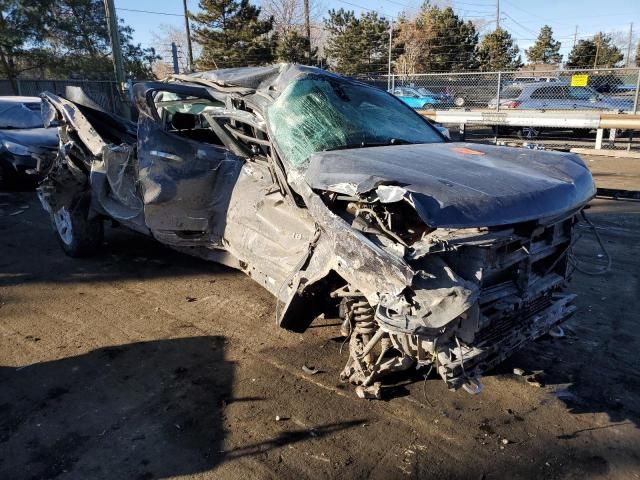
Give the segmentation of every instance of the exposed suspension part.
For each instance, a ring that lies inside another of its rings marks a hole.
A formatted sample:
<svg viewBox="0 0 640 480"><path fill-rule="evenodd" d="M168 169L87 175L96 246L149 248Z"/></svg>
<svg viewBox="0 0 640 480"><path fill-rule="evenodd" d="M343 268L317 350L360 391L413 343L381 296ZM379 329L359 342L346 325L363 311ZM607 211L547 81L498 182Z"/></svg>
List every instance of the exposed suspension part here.
<svg viewBox="0 0 640 480"><path fill-rule="evenodd" d="M341 380L358 386L356 392L360 398L381 398L381 382L375 381L382 376L395 371L406 370L414 364L412 358L401 353L392 356L388 355L393 347L389 334L381 329L375 319L375 312L361 292L352 290L347 285L330 294L335 298L341 298L340 313L344 320L340 331L349 339L349 358L340 376Z"/></svg>

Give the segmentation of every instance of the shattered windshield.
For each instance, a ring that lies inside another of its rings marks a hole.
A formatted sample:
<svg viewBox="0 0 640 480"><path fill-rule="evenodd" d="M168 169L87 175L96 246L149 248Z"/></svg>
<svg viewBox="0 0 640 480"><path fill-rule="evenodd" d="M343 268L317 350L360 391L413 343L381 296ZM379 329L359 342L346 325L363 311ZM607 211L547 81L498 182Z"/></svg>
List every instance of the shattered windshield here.
<svg viewBox="0 0 640 480"><path fill-rule="evenodd" d="M325 77L304 77L288 86L267 112L268 122L274 139L287 161L294 166L301 168L313 153L330 150L399 144L443 142L442 138L436 130L411 109L390 95L376 88Z"/></svg>
<svg viewBox="0 0 640 480"><path fill-rule="evenodd" d="M41 102L20 103L14 102L4 102L0 104L0 128L13 128L17 129L30 128L43 128L43 121L41 113Z"/></svg>

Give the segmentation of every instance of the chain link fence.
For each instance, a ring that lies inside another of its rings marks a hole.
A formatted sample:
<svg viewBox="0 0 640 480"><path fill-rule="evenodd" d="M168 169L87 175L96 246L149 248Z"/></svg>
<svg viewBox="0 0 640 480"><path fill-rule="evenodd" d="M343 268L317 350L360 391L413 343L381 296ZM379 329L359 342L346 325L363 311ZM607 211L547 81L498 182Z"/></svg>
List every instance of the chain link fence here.
<svg viewBox="0 0 640 480"><path fill-rule="evenodd" d="M572 70L544 69L496 72L440 73L405 75L372 75L358 77L363 81L389 91L414 108L430 110L452 110L497 112L514 111L557 112L568 111L577 112L638 113L638 97L640 82L640 69L615 68L611 69ZM500 143L533 145L537 148L555 148L568 149L578 146L592 146L596 137L596 130L558 128L550 122L548 126L543 125L514 127L486 126L471 126L466 129L466 140ZM640 148L640 143L634 140L634 132L613 130L602 143L602 148Z"/></svg>
<svg viewBox="0 0 640 480"><path fill-rule="evenodd" d="M359 76L361 80L391 92L416 109L498 112L512 111L557 112L567 111L578 112L637 113L640 108L638 100L640 81L640 69L612 69L572 70L545 70L489 72L440 73L389 76L382 74ZM596 130L583 128L563 128L538 122L536 126L524 125L513 127L494 125L468 125L465 129L465 140L512 145L524 145L534 148L570 149L576 147L593 147L598 135ZM97 103L107 111L122 112L123 100L115 81L19 79L17 83L18 95L37 96L44 90L62 94L67 86L79 86ZM599 144L603 148L640 149L640 133L629 130L611 130L605 133L599 132ZM14 95L9 80L0 80L0 95ZM448 125L454 139L458 138L458 125Z"/></svg>
<svg viewBox="0 0 640 480"><path fill-rule="evenodd" d="M17 91L17 95L24 96L39 96L41 92L48 91L57 94L64 94L66 86L76 86L80 87L99 105L106 110L112 112L121 112L123 101L116 82L112 81L76 80L52 80L30 79L18 79L16 85ZM9 80L3 79L0 82L0 96L9 95L15 95L14 90Z"/></svg>

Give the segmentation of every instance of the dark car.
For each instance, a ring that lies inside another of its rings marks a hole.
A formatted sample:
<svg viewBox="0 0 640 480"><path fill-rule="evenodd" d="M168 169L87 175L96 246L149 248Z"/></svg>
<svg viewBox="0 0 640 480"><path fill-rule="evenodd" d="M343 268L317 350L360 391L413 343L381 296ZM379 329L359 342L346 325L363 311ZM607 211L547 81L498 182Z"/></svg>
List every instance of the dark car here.
<svg viewBox="0 0 640 480"><path fill-rule="evenodd" d="M302 332L321 314L340 316L350 355L340 379L353 383L361 397L379 397L381 376L415 366L429 366L451 387L479 391L478 376L510 355L515 349L550 331L574 312L573 295L566 290L576 217L596 192L589 170L577 155L450 142L410 107L383 90L315 68L283 64L274 66L220 70L172 77L168 82L145 82L134 85L134 94L139 113L137 127L85 101L81 95L56 96L45 92L45 119L61 122L60 153L39 190L42 203L51 216L61 247L70 255L85 255L101 247L104 219L111 219L186 253L242 270L276 297L275 317L282 328Z"/></svg>
<svg viewBox="0 0 640 480"><path fill-rule="evenodd" d="M37 97L22 97L9 96L0 98L0 184L11 184L15 180L33 179L39 161L50 160L57 150L58 144L57 132L56 128L44 128L41 112L41 99Z"/></svg>

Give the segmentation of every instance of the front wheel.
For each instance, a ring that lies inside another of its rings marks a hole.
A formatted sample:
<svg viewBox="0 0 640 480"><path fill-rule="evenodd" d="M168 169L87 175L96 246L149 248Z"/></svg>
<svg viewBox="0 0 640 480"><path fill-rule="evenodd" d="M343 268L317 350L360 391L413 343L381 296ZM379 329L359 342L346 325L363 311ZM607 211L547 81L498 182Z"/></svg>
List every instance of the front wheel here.
<svg viewBox="0 0 640 480"><path fill-rule="evenodd" d="M52 222L55 233L62 248L66 254L72 257L78 257L90 255L96 251L102 243L104 234L102 221L99 217L89 218L89 199L82 198L70 208L65 206L52 213Z"/></svg>

